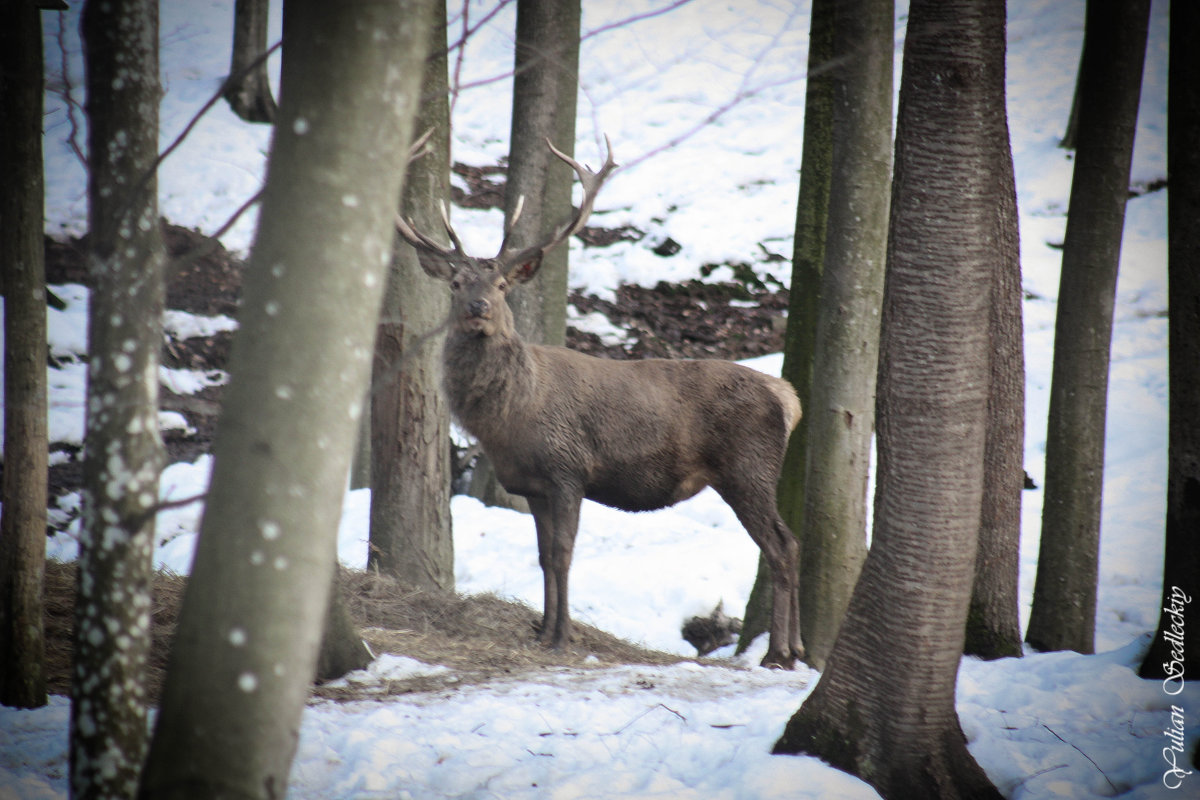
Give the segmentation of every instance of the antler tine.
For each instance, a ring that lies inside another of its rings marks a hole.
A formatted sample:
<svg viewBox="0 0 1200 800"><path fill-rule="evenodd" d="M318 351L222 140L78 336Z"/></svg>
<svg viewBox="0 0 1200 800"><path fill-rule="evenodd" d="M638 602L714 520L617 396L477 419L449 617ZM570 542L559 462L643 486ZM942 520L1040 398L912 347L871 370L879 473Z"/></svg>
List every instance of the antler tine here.
<svg viewBox="0 0 1200 800"><path fill-rule="evenodd" d="M409 149L408 158L409 163L424 155L426 151L425 146L433 135L435 129L432 127L427 130L416 140L411 145Z"/></svg>
<svg viewBox="0 0 1200 800"><path fill-rule="evenodd" d="M443 256L453 255L456 251L445 247L416 229L397 212L394 219L395 227L405 241L419 250L430 252Z"/></svg>
<svg viewBox="0 0 1200 800"><path fill-rule="evenodd" d="M452 226L449 217L449 207L448 203L443 203L440 208L441 217L447 234L453 245L454 252L460 255L466 255L463 246Z"/></svg>
<svg viewBox="0 0 1200 800"><path fill-rule="evenodd" d="M503 258L505 253L508 252L508 243L512 233L522 213L526 195L522 194L518 196L516 205L511 215L505 224L503 236L500 248L498 252L498 258Z"/></svg>

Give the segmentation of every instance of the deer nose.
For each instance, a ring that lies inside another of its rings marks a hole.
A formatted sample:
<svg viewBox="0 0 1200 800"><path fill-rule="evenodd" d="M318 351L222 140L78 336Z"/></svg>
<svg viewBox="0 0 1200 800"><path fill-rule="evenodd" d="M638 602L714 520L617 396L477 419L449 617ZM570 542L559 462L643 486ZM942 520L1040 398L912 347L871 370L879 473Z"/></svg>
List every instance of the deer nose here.
<svg viewBox="0 0 1200 800"><path fill-rule="evenodd" d="M483 318L489 311L490 307L487 299L476 299L468 304L467 310L472 317Z"/></svg>

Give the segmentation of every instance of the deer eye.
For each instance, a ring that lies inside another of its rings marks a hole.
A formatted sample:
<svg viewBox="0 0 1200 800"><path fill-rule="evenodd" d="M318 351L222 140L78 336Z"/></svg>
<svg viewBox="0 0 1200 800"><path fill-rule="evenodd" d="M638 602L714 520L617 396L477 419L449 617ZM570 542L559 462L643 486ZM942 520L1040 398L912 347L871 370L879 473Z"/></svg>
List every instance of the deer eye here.
<svg viewBox="0 0 1200 800"><path fill-rule="evenodd" d="M508 290L508 285L506 281L502 280L497 283L497 289L503 292Z"/></svg>
<svg viewBox="0 0 1200 800"><path fill-rule="evenodd" d="M457 279L455 279L450 282L450 288L454 291L458 291L461 287L461 282Z"/></svg>

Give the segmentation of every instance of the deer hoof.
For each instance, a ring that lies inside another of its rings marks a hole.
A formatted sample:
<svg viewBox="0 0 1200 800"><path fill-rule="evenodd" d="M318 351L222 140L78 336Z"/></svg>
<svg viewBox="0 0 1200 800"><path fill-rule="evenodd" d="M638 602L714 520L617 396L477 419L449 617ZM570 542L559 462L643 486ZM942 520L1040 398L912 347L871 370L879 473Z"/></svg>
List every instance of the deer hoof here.
<svg viewBox="0 0 1200 800"><path fill-rule="evenodd" d="M761 662L761 666L771 669L784 670L793 670L795 667L796 656L790 653L784 654L768 652Z"/></svg>

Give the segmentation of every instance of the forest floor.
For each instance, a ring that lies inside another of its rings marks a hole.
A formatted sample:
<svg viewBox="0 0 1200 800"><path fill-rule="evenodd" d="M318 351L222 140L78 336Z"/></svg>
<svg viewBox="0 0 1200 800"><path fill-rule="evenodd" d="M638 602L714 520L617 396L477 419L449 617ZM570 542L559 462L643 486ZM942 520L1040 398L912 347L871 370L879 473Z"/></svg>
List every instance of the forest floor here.
<svg viewBox="0 0 1200 800"><path fill-rule="evenodd" d="M374 653L394 653L453 668L445 673L386 683L385 695L436 691L464 683L505 680L542 666L598 667L614 664L664 664L678 662L680 657L641 648L589 626L577 624L575 652L550 652L537 645L534 634L541 614L525 605L494 596L439 594L405 587L384 576L343 569L340 584L352 616ZM744 270L747 280L740 283L689 282L617 287L614 301L572 290L568 301L581 316L598 312L628 335L621 344L602 341L598 334L568 326L567 346L586 353L620 359L653 357L742 359L781 351L788 298L786 290L768 287ZM166 308L203 316L225 315L236 319L245 264L214 240L163 220L163 230L168 252L181 265L169 269ZM164 432L168 463L191 461L210 451L221 403L222 386L210 386L194 394L180 395L161 385L161 408L184 415L190 427ZM46 591L49 682L52 692L68 693L75 565L52 563L47 568ZM148 689L157 698L166 665L168 647L186 577L159 572L154 583L154 632ZM226 369L233 333L181 339L164 337L163 366L207 372ZM47 283L88 285L84 242L46 240ZM82 455L75 446L51 442L51 449L65 452L68 459L51 467L51 501L82 486ZM473 192L455 202L478 205L496 202L495 185L486 175L467 176ZM602 247L622 239L640 239L639 231L587 228L581 235L588 246ZM317 687L317 695L334 699L358 699L362 694L353 686ZM201 254L185 261L181 254Z"/></svg>

